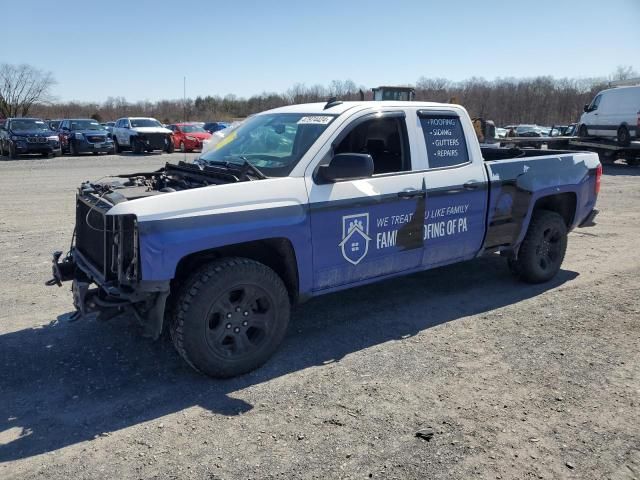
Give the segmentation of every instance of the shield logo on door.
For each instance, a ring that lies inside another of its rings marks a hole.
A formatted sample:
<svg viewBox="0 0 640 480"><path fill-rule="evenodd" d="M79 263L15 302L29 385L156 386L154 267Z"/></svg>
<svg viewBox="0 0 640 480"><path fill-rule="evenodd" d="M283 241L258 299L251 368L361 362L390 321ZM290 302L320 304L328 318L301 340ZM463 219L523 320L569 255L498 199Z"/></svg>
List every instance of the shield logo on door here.
<svg viewBox="0 0 640 480"><path fill-rule="evenodd" d="M342 217L342 240L339 244L343 257L352 264L356 265L364 259L368 252L368 246L371 239L369 236L369 213L363 213L361 214L348 215Z"/></svg>

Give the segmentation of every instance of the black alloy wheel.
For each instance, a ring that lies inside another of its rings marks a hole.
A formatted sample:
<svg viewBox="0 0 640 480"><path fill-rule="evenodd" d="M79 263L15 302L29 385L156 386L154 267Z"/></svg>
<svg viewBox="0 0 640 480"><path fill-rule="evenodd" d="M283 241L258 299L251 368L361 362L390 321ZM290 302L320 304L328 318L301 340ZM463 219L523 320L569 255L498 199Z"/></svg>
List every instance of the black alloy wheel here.
<svg viewBox="0 0 640 480"><path fill-rule="evenodd" d="M539 210L534 212L526 235L520 247L517 258L509 260L509 267L516 276L529 283L541 283L552 279L560 269L566 252L567 244L567 226L562 216L555 212L544 210Z"/></svg>
<svg viewBox="0 0 640 480"><path fill-rule="evenodd" d="M266 362L282 341L286 332L290 314L290 299L282 279L269 267L253 260L244 258L224 258L210 263L194 273L185 283L175 305L175 315L170 330L174 345L182 357L195 369L213 377L227 378L249 372Z"/></svg>

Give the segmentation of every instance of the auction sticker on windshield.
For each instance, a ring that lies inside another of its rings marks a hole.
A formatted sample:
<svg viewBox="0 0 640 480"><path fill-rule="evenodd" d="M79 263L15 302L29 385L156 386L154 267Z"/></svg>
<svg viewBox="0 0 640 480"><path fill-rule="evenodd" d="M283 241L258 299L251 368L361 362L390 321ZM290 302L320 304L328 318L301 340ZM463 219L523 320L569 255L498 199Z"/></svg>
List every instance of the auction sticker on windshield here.
<svg viewBox="0 0 640 480"><path fill-rule="evenodd" d="M326 125L330 123L333 118L332 116L305 116L300 119L296 124L313 124Z"/></svg>
<svg viewBox="0 0 640 480"><path fill-rule="evenodd" d="M230 143L235 139L237 135L237 131L234 131L225 137L221 140L214 146L214 150L217 150Z"/></svg>

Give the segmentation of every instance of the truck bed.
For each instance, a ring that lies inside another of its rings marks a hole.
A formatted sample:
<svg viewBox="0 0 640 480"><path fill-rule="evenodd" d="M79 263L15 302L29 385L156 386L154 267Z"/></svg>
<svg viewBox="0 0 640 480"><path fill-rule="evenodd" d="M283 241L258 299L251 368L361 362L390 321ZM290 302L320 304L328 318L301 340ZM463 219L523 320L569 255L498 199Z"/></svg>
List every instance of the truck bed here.
<svg viewBox="0 0 640 480"><path fill-rule="evenodd" d="M519 245L525 235L531 214L539 199L555 198L561 200L566 210L564 216L569 230L580 224L590 213L595 206L596 172L599 162L596 154L588 153L547 150L493 149L489 148L482 151L485 161L489 190L487 221L487 232L484 245L484 251L498 250L502 247L510 247Z"/></svg>

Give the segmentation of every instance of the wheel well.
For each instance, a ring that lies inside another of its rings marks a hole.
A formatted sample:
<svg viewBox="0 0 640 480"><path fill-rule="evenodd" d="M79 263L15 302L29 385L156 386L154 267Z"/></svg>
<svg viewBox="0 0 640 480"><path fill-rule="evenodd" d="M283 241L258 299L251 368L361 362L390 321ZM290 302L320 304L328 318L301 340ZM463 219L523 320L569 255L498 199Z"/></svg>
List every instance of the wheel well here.
<svg viewBox="0 0 640 480"><path fill-rule="evenodd" d="M537 200L534 206L534 211L542 209L555 212L561 215L565 222L568 228L572 225L575 217L576 209L576 197L575 193L562 193L544 197Z"/></svg>
<svg viewBox="0 0 640 480"><path fill-rule="evenodd" d="M216 259L226 257L244 257L260 262L274 270L283 281L288 291L291 303L297 303L299 288L297 263L294 249L290 241L285 238L272 238L237 244L198 252L191 254L181 259L176 268L176 273L172 282L172 291L175 284L176 288L184 280L196 269L203 264Z"/></svg>

